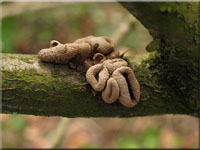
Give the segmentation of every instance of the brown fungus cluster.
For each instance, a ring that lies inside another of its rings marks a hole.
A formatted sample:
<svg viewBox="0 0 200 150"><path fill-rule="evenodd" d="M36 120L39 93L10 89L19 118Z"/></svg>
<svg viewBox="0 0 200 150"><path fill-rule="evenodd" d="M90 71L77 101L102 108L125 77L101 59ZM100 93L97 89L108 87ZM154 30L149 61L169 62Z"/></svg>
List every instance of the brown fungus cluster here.
<svg viewBox="0 0 200 150"><path fill-rule="evenodd" d="M53 39L50 43L50 48L43 49L39 51L38 56L42 61L47 62L51 62L64 64L68 64L71 69L76 69L80 71L84 71L85 70L80 70L77 68L84 68L86 71L90 66L94 65L93 57L96 53L100 53L107 58L116 58L120 57L119 52L115 50L114 49L114 43L107 37L103 37L87 36L89 37L82 38L77 40L72 43L61 44L61 43Z"/></svg>
<svg viewBox="0 0 200 150"><path fill-rule="evenodd" d="M132 70L128 65L126 61L120 58L116 58L114 59L109 59L100 64L97 64L89 68L86 74L86 77L87 81L92 87L95 91L102 92L102 99L107 103L114 103L118 98L120 102L126 107L132 107L136 105L139 101L140 97L140 87L138 82ZM98 79L96 79L96 76L98 76Z"/></svg>
<svg viewBox="0 0 200 150"><path fill-rule="evenodd" d="M88 83L92 86L93 90L97 92L101 92L102 98L106 103L112 103L119 99L122 105L126 107L132 107L136 105L139 101L140 97L140 87L138 82L131 68L129 67L127 62L121 58L124 54L120 55L119 52L114 49L114 43L110 38L106 37L102 37L88 36L89 37L82 38L77 40L72 43L62 44L54 40L50 42L50 48L43 49L39 51L38 56L42 61L55 63L68 64L70 68L75 69L81 71L86 71L86 79Z"/></svg>

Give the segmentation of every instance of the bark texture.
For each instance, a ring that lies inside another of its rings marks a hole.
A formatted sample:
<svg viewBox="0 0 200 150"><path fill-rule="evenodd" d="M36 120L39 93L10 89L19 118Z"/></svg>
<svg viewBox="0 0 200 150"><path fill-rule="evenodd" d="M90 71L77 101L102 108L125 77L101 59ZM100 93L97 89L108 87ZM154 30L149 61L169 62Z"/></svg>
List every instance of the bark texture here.
<svg viewBox="0 0 200 150"><path fill-rule="evenodd" d="M123 117L142 116L166 114L186 114L194 116L200 116L199 112L200 108L198 93L199 88L198 83L198 74L199 70L198 63L198 46L199 42L198 19L198 3L192 2L179 3L175 2L171 3L141 3L137 2L133 3L120 3L139 19L149 31L154 39L146 48L152 53L147 57L142 56L128 57L130 63L141 86L141 100L134 108L125 108L118 102L110 105L105 103L97 97L92 96L92 90L90 86L85 83L85 73L79 73L69 69L66 65L57 65L49 63L43 63L38 60L37 55L2 54L2 63L1 67L2 77L2 107L3 113L12 113L29 114L51 116L80 117Z"/></svg>

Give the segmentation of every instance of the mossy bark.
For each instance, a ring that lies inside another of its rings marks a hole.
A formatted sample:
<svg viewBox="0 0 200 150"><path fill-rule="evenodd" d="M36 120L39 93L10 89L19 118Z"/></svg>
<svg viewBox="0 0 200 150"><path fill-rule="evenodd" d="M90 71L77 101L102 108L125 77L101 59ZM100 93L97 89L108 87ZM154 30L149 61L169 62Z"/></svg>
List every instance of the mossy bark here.
<svg viewBox="0 0 200 150"><path fill-rule="evenodd" d="M200 116L199 110L200 110L199 84L199 80L198 76L199 72L199 46L200 42L199 35L199 2L176 2L144 3L131 3L120 3L125 7L148 29L154 40L147 46L147 50L151 52L154 51L155 55L155 58L150 60L149 63L151 70L157 72L152 74L157 76L159 85L166 85L167 91L171 90L170 95L173 95L184 105L195 112L197 116ZM170 99L168 97L168 102Z"/></svg>
<svg viewBox="0 0 200 150"><path fill-rule="evenodd" d="M142 116L166 114L186 114L194 116L200 116L199 112L200 108L198 93L199 88L198 83L198 49L199 40L198 21L198 3L191 2L183 3L141 3L137 2L133 3L122 3L131 13L138 18L149 31L155 40L149 44L147 48L151 53L149 57L141 62L140 56L131 57L127 58L132 66L141 87L141 100L134 108L125 108L118 102L110 105L103 102L98 96L94 97L90 86L85 82L84 73L79 73L69 69L64 65L59 65L48 63L43 63L38 60L37 56L33 55L2 54L2 64L1 68L2 74L2 107L3 113L14 113L29 114L51 116L80 117L123 117Z"/></svg>
<svg viewBox="0 0 200 150"><path fill-rule="evenodd" d="M189 114L195 116L197 116L195 109L190 109L187 103L182 102L172 89L168 89L167 84L159 84L160 81L157 75L155 75L158 71L152 71L148 66L147 62L143 61L138 67L132 61L136 76L141 86L141 101L133 108L125 108L118 102L110 105L103 102L98 96L94 97L92 94L92 89L85 81L84 73L80 73L69 69L64 65L59 65L48 63L44 63L40 62L36 55L5 54L2 54L2 64L1 68L2 74L2 107L3 113L12 113L29 114L51 116L80 117L123 117L142 116L164 114L168 113L171 114ZM149 57L153 58L153 55Z"/></svg>

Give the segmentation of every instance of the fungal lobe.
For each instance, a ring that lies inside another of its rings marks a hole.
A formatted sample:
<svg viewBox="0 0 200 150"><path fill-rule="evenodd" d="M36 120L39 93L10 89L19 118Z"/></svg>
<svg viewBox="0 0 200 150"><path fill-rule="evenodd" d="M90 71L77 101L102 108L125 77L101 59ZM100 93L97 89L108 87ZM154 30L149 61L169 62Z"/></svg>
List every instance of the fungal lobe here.
<svg viewBox="0 0 200 150"><path fill-rule="evenodd" d="M125 107L132 107L136 105L139 101L140 97L140 87L138 82L134 74L134 73L130 67L128 67L128 63L124 60L120 58L116 58L114 59L110 59L106 60L101 64L97 64L89 68L86 74L86 78L88 83L92 86L95 91L102 92L102 98L104 102L109 103L109 104L114 102L118 99ZM98 81L95 77L96 73L97 75L99 72ZM101 84L101 88L99 88L100 82ZM103 69L104 70L107 69L104 73ZM107 80L106 82L103 80Z"/></svg>
<svg viewBox="0 0 200 150"><path fill-rule="evenodd" d="M68 66L72 66L73 69L77 68L77 65L83 64L87 71L87 68L94 64L92 59L93 57L96 53L100 53L104 56L110 57L111 58L115 58L119 57L119 52L115 50L114 49L114 44L110 38L106 37L101 37L89 36L82 38L78 39L72 43L61 44L61 43L53 39L50 43L50 47L48 48L43 49L39 51L38 56L42 61L47 62L58 63L65 64L72 63Z"/></svg>

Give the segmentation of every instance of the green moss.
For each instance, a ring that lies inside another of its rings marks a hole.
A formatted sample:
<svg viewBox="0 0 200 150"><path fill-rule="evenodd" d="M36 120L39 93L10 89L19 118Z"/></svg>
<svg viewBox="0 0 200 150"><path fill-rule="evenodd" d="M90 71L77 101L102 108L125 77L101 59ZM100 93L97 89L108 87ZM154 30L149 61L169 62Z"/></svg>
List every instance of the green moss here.
<svg viewBox="0 0 200 150"><path fill-rule="evenodd" d="M51 72L52 76L59 76L60 74L60 70L58 69L53 69Z"/></svg>
<svg viewBox="0 0 200 150"><path fill-rule="evenodd" d="M14 98L20 98L20 99L24 97L26 100L26 97L33 98L30 100L49 100L44 98L46 96L47 98L49 94L52 94L58 90L63 89L69 88L70 89L77 90L76 85L72 84L74 83L69 83L67 84L63 82L62 83L58 77L47 76L46 74L39 73L35 71L37 70L31 69L27 69L29 70L17 71L3 71L3 74L2 79L3 77L2 89L5 90L10 89L10 87L6 87L3 85L10 85L12 88L14 83L16 88L13 90L16 90L16 92L12 93L18 95ZM52 93L48 92L50 91L54 91ZM20 89L17 88L20 87ZM23 95L23 97L20 96ZM31 87L30 85L31 83Z"/></svg>
<svg viewBox="0 0 200 150"><path fill-rule="evenodd" d="M33 58L29 58L25 57L24 59L22 56L21 60L27 63L31 64L35 63L34 62Z"/></svg>
<svg viewBox="0 0 200 150"><path fill-rule="evenodd" d="M181 101L179 102L183 104L182 107L186 109L185 110L193 112L200 108L195 105L198 103L198 91L197 93L198 86L198 82L196 77L198 76L198 65L194 61L193 55L191 55L188 51L187 54L184 48L174 47L167 47L166 45L162 45L162 46L159 52L159 55L156 60L154 60L156 66L153 66L157 68L158 68L160 73L159 76L159 80L162 82L166 82L167 85L172 89L170 92L175 94L171 96L175 96Z"/></svg>
<svg viewBox="0 0 200 150"><path fill-rule="evenodd" d="M160 43L160 39L156 38L158 39L153 40L150 44L147 45L146 50L149 52L151 52L159 49Z"/></svg>
<svg viewBox="0 0 200 150"><path fill-rule="evenodd" d="M148 76L152 78L154 73L158 75L158 84L166 85L166 90L172 94L168 96L164 94L161 95L168 97L168 101L174 97L183 104L178 106L181 107L186 111L191 113L195 111L200 108L198 104L198 83L197 79L198 73L198 58L197 60L198 54L199 33L198 26L198 3L192 3L188 2L186 3L158 3L153 6L150 3L146 5L151 5L152 9L151 11L154 13L153 18L150 19L155 22L156 22L157 26L152 25L147 22L143 22L151 31L151 32L154 37L154 41L147 46L147 50L150 51L157 50L156 58L148 62L150 67L153 72ZM155 44L158 37L162 41L157 45ZM161 15L155 10L159 5ZM158 21L162 19L164 21ZM177 106L178 104L173 103ZM155 88L154 91L157 91ZM159 91L163 91L159 89Z"/></svg>
<svg viewBox="0 0 200 150"><path fill-rule="evenodd" d="M85 93L85 88L83 85L79 84L75 84L70 82L66 83L61 81L60 78L53 76L48 76L45 74L39 73L34 70L28 69L30 70L16 71L3 71L3 77L2 75L3 80L2 87L3 96L3 100L6 100L12 102L20 100L21 105L25 105L27 103L31 103L30 107L35 103L40 104L45 106L38 106L41 112L42 111L46 112L49 110L46 110L46 105L52 102L54 102L54 106L53 107L60 109L64 109L57 112L64 112L66 108L62 108L66 103L71 105L75 104L77 100L81 97L83 93L82 94L83 90ZM59 100L56 104L57 99L53 99L53 97L55 97ZM12 87L14 86L17 88L10 89L10 87ZM46 101L46 104L41 104ZM29 113L34 113L30 111Z"/></svg>
<svg viewBox="0 0 200 150"><path fill-rule="evenodd" d="M172 13L176 12L176 9L173 7L168 5L164 5L160 7L160 11L163 13Z"/></svg>
<svg viewBox="0 0 200 150"><path fill-rule="evenodd" d="M185 25L185 27L186 31L190 33L194 40L198 43L199 43L199 39L198 24L198 3L196 2L186 2L184 3L178 3L180 4L174 3L167 3L172 7L166 6L162 6L161 8L161 12L175 13L177 16L179 18L184 21Z"/></svg>

